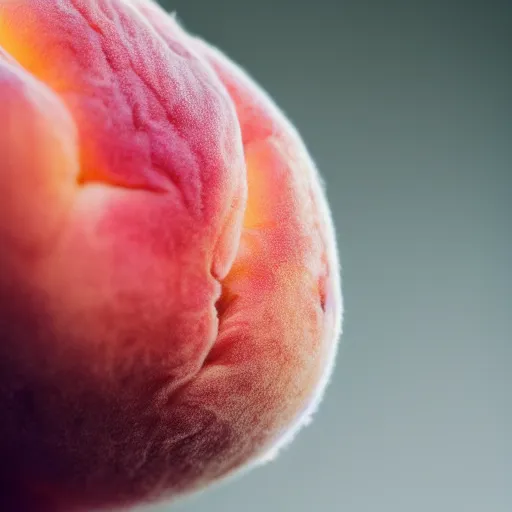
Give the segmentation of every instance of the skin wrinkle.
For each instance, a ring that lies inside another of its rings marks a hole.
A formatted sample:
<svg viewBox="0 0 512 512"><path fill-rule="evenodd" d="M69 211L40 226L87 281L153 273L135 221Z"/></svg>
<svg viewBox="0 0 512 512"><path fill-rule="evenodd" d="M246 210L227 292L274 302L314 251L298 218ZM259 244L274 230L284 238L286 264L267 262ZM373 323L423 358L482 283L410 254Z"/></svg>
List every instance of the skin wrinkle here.
<svg viewBox="0 0 512 512"><path fill-rule="evenodd" d="M136 10L140 16L151 30L165 45L184 57L191 57L201 63L210 73L215 80L219 81L217 76L207 63L205 59L201 57L200 53L188 48L174 44L172 39L167 32L161 29L154 21L150 22L148 18L143 13L140 2L129 2L135 11ZM230 209L234 210L237 204L245 204L247 193L246 186L241 191L241 198L233 198ZM217 270L212 266L211 274L221 282L228 270L227 267L223 272ZM233 221L230 215L224 215L225 219L224 226L228 226ZM241 136L238 123L237 126L236 137ZM202 187L202 195L206 194L205 187ZM174 21L175 15L166 17ZM153 7L146 3L145 7L150 9ZM212 92L217 95L220 93L216 90ZM217 246L214 250L214 255L217 254ZM222 238L222 235L217 243L218 246ZM239 242L235 243L238 247ZM238 240L239 236L235 238Z"/></svg>
<svg viewBox="0 0 512 512"><path fill-rule="evenodd" d="M168 112L168 102L164 102L159 92L143 73L138 72L132 58L133 51L126 52L134 76L138 78L146 90L150 92L160 107L167 121L169 127L172 127L185 146L188 146L193 157L194 168L198 169L202 166L197 155L191 149L188 141L180 131L172 112ZM168 191L165 179L170 180L174 187L179 192L188 211L193 211L197 209L202 213L203 205L194 198L190 198L185 194L183 184L175 174L166 169L155 160L155 156L151 151L151 170L157 172L164 179L155 190ZM111 76L115 77L118 71L105 45L106 34L89 16L91 9L81 9L78 1L74 0L74 8L83 18L91 29L95 31L98 35L99 44L102 50L105 60L111 71ZM118 87L118 92L124 99L132 116L132 124L135 131L145 133L149 139L150 128L147 127L145 116L137 115L137 104L129 100L122 87ZM97 5L103 15L115 25L119 25L123 27L130 26L130 24L123 24L119 16L115 18L114 14L120 15L115 9L107 10L104 1ZM194 182L200 183L197 173ZM125 39L124 43L125 47L130 47ZM120 29L119 34L123 35L124 31ZM201 189L198 194L201 195Z"/></svg>
<svg viewBox="0 0 512 512"><path fill-rule="evenodd" d="M289 430L287 435L283 436L282 443L283 444L290 441L296 428L305 417L313 413L318 403L320 395L325 387L328 377L332 368L332 363L325 373L325 377L320 381L311 399L307 405L299 414L291 429ZM244 106L242 110L238 109L240 119L244 119L247 114L249 119L253 117L259 108L255 107L247 107L247 103L242 103ZM231 78L225 75L224 71L225 70L221 70L230 91L232 97L237 98L241 101L241 97L243 97L243 93L239 97L239 93L235 88L228 86L231 82ZM298 142L298 147L303 148L296 133L292 127L288 126L288 129L285 131L291 139ZM200 40L196 38L195 40L206 50L204 51L211 53L215 58L218 54L216 50L212 50L208 47ZM331 266L337 256L332 257L335 252L331 244L325 243L325 239L323 239L324 245L329 248L331 256ZM269 124L273 127L271 131L272 134L281 132L281 127L276 126L275 121ZM267 109L269 107L271 111L274 104L265 97L265 93L258 95L263 96L263 100L267 99ZM322 210L325 218L330 218L324 204ZM341 323L341 319L340 318L335 326L336 331L339 332ZM338 286L336 279L331 285L331 290L334 284L335 290ZM265 129L263 132L262 138L266 139L269 132L265 133ZM282 120L282 116L278 113L276 113L276 118ZM332 350L330 355L332 360L334 359L334 354ZM318 195L320 191L319 187L315 187ZM243 135L245 144L247 141L246 135ZM262 115L258 115L256 118L261 119ZM253 132L252 136L252 140L254 140L255 135ZM306 158L305 161L310 162L310 158ZM217 63L217 69L219 69L220 64ZM219 60L223 59L219 54ZM268 126L265 122L261 124ZM310 169L313 169L312 162ZM234 74L238 73L234 69ZM288 123L284 122L285 127ZM342 303L341 302L341 298L337 299ZM299 153L303 153L303 151L299 151ZM235 100L238 106L239 103ZM252 105L249 100L249 105ZM319 231L322 235L322 230Z"/></svg>

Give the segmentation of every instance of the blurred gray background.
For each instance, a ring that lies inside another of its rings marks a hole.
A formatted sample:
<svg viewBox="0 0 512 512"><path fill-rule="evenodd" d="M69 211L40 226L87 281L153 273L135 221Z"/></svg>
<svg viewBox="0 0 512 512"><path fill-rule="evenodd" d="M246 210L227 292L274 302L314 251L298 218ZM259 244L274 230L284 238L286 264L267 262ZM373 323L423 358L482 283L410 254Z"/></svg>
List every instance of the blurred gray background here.
<svg viewBox="0 0 512 512"><path fill-rule="evenodd" d="M150 511L197 512L508 512L512 510L512 171L512 2L484 1L479 2L315 0L167 0L164 6L176 12L186 28L220 47L264 86L299 128L324 177L339 236L346 310L343 343L332 383L316 419L276 461L233 482L170 507L161 506Z"/></svg>

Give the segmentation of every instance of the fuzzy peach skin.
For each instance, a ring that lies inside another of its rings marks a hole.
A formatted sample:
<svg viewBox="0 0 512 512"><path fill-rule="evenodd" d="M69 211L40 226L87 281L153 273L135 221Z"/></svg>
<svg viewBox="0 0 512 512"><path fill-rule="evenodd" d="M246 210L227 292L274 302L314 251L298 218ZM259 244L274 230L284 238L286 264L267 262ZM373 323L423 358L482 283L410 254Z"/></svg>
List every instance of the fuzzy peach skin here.
<svg viewBox="0 0 512 512"><path fill-rule="evenodd" d="M272 458L311 417L324 391L333 366L342 320L340 273L333 227L319 175L297 131L268 97L239 67L206 43L189 34L155 4L145 0L0 0L0 510L45 512L117 509L186 495Z"/></svg>

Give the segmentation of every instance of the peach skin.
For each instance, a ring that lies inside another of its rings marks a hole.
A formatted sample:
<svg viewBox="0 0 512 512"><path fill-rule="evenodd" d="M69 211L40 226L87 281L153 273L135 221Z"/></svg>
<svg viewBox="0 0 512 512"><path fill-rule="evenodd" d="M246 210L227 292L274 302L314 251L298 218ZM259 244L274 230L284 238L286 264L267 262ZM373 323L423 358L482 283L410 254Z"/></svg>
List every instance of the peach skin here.
<svg viewBox="0 0 512 512"><path fill-rule="evenodd" d="M119 509L184 496L272 459L310 419L322 397L332 371L342 323L341 282L335 235L320 177L297 130L247 74L216 49L182 29L175 19L149 0L0 0L0 343L0 509L15 512L63 512Z"/></svg>

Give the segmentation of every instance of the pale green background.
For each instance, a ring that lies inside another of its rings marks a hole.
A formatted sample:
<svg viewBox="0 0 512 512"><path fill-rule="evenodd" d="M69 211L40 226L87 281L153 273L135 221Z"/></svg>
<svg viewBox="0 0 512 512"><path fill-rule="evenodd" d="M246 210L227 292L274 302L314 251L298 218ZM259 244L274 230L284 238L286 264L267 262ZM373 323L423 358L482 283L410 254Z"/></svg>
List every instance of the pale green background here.
<svg viewBox="0 0 512 512"><path fill-rule="evenodd" d="M326 180L337 229L343 265L346 312L343 345L331 387L315 421L277 461L230 484L169 508L177 512L512 512L512 348L512 128L511 124L512 64L512 3L506 2L281 0L170 0L165 6L176 10L186 27L216 44L244 66L271 93L301 131Z"/></svg>

